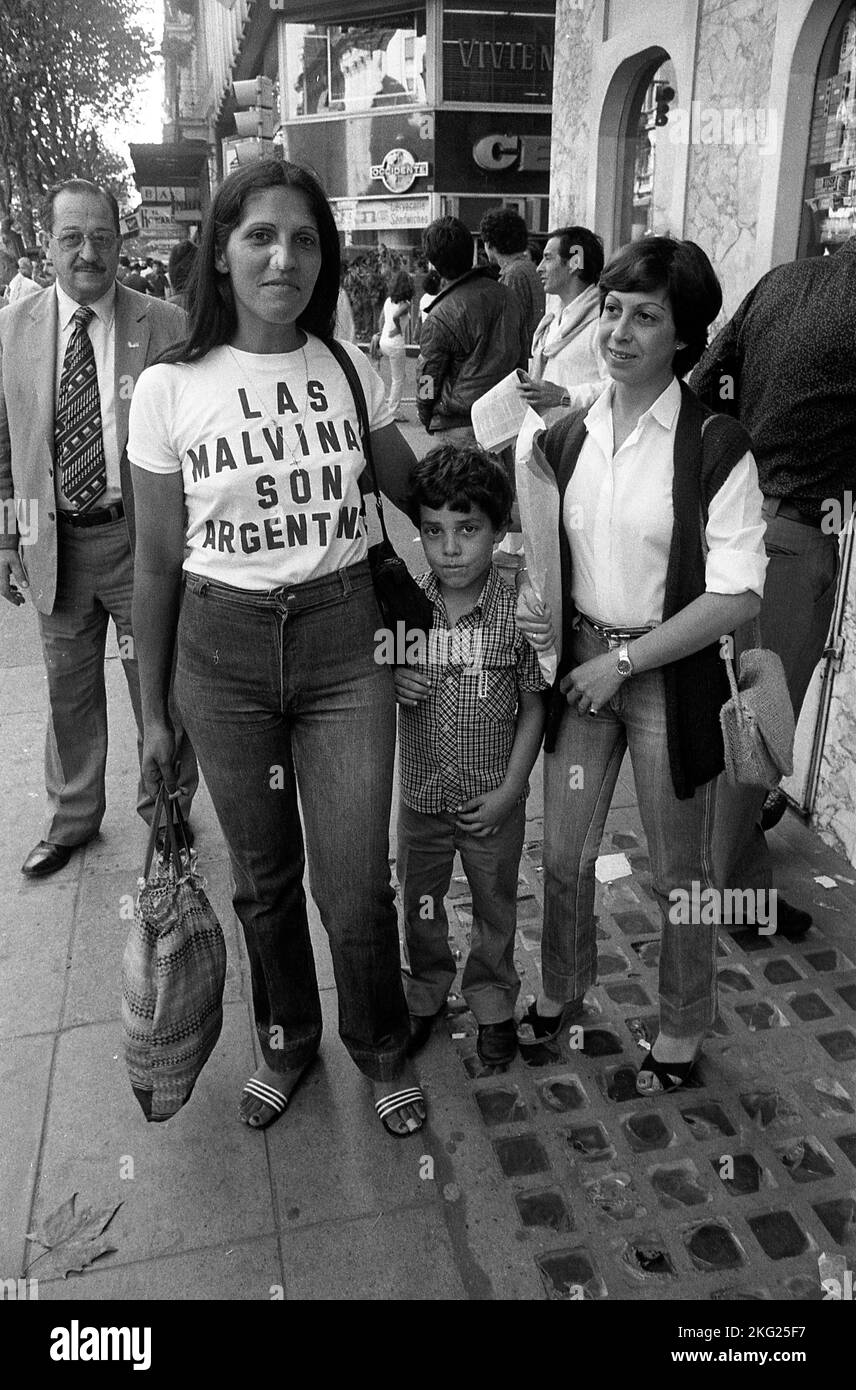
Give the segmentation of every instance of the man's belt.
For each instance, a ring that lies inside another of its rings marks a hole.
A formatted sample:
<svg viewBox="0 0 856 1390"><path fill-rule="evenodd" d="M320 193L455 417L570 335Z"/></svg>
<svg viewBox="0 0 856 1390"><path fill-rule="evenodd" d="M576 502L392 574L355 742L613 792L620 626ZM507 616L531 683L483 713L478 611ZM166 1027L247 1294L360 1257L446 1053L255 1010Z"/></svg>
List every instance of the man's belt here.
<svg viewBox="0 0 856 1390"><path fill-rule="evenodd" d="M125 511L123 502L121 500L116 503L104 508L91 509L84 512L74 512L63 510L58 511L59 517L68 525L74 528L83 528L113 523L124 517Z"/></svg>
<svg viewBox="0 0 856 1390"><path fill-rule="evenodd" d="M798 523L820 529L822 525L822 520L800 510L798 506L786 500L774 497L764 497L765 504L770 504L771 515L794 521Z"/></svg>
<svg viewBox="0 0 856 1390"><path fill-rule="evenodd" d="M653 630L651 626L641 627L617 627L600 624L578 611L578 615L582 622L592 629L599 638L618 645L623 642L633 640L640 637Z"/></svg>

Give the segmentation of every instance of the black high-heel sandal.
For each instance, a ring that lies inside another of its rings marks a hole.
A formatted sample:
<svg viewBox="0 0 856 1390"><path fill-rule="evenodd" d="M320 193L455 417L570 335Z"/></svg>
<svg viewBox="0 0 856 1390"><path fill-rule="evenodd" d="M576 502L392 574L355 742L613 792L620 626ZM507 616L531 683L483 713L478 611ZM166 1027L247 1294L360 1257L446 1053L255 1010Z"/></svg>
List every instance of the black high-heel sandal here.
<svg viewBox="0 0 856 1390"><path fill-rule="evenodd" d="M518 1040L521 1046L532 1045L536 1043L544 1043L556 1040L564 1027L582 1016L584 996L567 1002L559 1015L540 1015L537 1010L537 1001L533 1001L518 1023ZM526 1029L531 1030L531 1036Z"/></svg>
<svg viewBox="0 0 856 1390"><path fill-rule="evenodd" d="M674 1062L665 1063L657 1061L651 1049L637 1072L637 1093L642 1096L658 1095L677 1090L685 1086L692 1080L699 1053L687 1062L680 1063ZM660 1084L659 1090L639 1089L638 1079L644 1073L652 1073Z"/></svg>

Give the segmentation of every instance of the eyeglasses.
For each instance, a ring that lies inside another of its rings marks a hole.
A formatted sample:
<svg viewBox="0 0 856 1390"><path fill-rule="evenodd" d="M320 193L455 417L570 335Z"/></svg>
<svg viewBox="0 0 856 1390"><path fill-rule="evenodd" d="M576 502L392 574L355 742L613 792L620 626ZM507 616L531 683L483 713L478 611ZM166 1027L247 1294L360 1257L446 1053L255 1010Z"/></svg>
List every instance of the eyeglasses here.
<svg viewBox="0 0 856 1390"><path fill-rule="evenodd" d="M52 234L53 238L64 252L70 252L78 250L83 244L87 240L98 253L108 251L114 247L118 238L116 234L111 234L104 232L97 232L89 234L71 231L57 236Z"/></svg>

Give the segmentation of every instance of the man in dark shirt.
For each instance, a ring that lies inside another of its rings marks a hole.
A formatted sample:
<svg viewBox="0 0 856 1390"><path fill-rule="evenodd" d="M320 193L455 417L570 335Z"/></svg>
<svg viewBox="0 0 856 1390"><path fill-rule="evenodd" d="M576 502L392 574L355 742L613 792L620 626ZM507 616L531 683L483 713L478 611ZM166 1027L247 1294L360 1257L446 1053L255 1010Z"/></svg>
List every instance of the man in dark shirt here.
<svg viewBox="0 0 856 1390"><path fill-rule="evenodd" d="M767 525L766 544L769 560L760 619L764 644L782 658L796 718L825 644L834 604L838 563L838 534L847 521L856 478L856 238L852 238L834 255L779 266L764 276L711 345L689 381L692 387L711 408L736 415L752 436ZM722 777L717 791L714 868L722 885L769 890L771 883L769 855L759 816L765 793L751 788L730 787ZM778 898L778 932L789 937L801 935L811 926L811 916Z"/></svg>
<svg viewBox="0 0 856 1390"><path fill-rule="evenodd" d="M488 259L499 268L499 280L518 300L525 320L528 348L530 352L534 333L545 313L546 302L543 284L528 250L528 230L522 217L511 208L503 207L485 214L481 219L480 232Z"/></svg>

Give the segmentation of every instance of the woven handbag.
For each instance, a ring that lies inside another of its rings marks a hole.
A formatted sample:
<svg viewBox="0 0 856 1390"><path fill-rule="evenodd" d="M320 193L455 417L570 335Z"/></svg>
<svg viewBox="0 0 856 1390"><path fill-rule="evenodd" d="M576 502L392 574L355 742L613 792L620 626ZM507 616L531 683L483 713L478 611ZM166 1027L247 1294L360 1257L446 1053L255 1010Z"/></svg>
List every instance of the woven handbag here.
<svg viewBox="0 0 856 1390"><path fill-rule="evenodd" d="M176 801L171 801L162 786L155 805L150 836L131 929L124 954L122 984L122 1017L125 1059L134 1093L148 1121L166 1121L188 1101L198 1078L219 1037L223 1018L222 1002L226 967L226 950L222 929L207 899L187 842L184 821ZM154 857L157 832L165 812L167 831L164 854Z"/></svg>
<svg viewBox="0 0 856 1390"><path fill-rule="evenodd" d="M783 776L792 774L795 725L793 710L782 661L776 653L760 646L760 626L756 618L753 626L756 645L740 654L737 676L731 656L724 654L732 697L722 706L720 717L724 746L726 779L729 783L763 787L769 790L777 787Z"/></svg>

